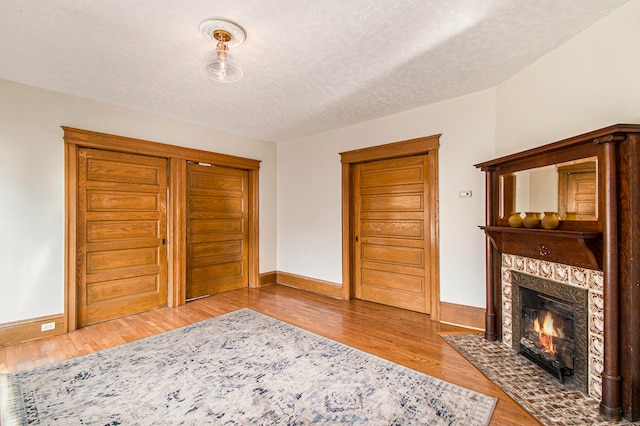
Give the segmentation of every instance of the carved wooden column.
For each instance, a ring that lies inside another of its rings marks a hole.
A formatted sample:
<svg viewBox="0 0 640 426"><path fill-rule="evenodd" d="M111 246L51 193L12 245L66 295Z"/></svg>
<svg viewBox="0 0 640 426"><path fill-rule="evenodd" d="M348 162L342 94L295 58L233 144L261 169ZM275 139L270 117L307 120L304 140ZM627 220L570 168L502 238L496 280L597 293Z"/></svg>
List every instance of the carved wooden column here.
<svg viewBox="0 0 640 426"><path fill-rule="evenodd" d="M486 237L486 307L485 330L485 339L489 341L494 341L497 339L496 326L495 294L495 281L496 283L495 270L496 253L488 235ZM485 183L486 201L485 205L486 225L490 226L494 224L495 206L493 200L497 199L494 193L495 166L485 170Z"/></svg>
<svg viewBox="0 0 640 426"><path fill-rule="evenodd" d="M605 189L604 200L606 214L603 231L604 259L603 265L604 281L604 364L602 376L602 400L600 404L600 412L607 420L619 420L622 416L621 393L621 379L619 371L619 298L618 275L618 245L617 222L616 161L616 138L612 135L594 139L594 142L603 144L603 152L604 172L602 177Z"/></svg>
<svg viewBox="0 0 640 426"><path fill-rule="evenodd" d="M640 213L640 147L640 134L627 134L627 138L616 146L617 167L618 217L618 253L619 257L618 268L619 277L620 323L620 376L622 377L621 394L623 417L633 421L640 421L640 261L640 221L637 217Z"/></svg>

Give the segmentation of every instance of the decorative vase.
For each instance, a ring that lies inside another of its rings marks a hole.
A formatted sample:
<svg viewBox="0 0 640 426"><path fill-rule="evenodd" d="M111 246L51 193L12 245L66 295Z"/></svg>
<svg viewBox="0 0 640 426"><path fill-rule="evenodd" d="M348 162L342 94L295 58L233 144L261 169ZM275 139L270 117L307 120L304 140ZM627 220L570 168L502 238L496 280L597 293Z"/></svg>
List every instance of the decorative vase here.
<svg viewBox="0 0 640 426"><path fill-rule="evenodd" d="M523 225L527 228L534 228L538 226L540 222L540 216L539 218L540 213L536 212L525 212L525 216L523 220Z"/></svg>
<svg viewBox="0 0 640 426"><path fill-rule="evenodd" d="M511 212L511 213L508 219L508 222L510 226L515 228L520 227L522 226L523 220L520 214L520 212Z"/></svg>
<svg viewBox="0 0 640 426"><path fill-rule="evenodd" d="M541 224L544 229L554 229L558 226L560 221L559 222L558 213L556 212L544 212L544 216L541 221Z"/></svg>

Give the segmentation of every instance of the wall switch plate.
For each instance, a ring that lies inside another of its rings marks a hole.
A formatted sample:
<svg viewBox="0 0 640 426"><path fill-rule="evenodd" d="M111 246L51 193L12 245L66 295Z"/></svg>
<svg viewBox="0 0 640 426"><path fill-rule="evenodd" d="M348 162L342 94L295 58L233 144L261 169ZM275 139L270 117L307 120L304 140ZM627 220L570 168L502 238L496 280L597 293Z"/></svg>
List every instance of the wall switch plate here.
<svg viewBox="0 0 640 426"><path fill-rule="evenodd" d="M472 191L470 190L462 190L458 191L458 197L461 198L471 198L472 196Z"/></svg>
<svg viewBox="0 0 640 426"><path fill-rule="evenodd" d="M55 322L49 322L51 323L46 323L41 325L41 332L47 331L54 330L56 325Z"/></svg>

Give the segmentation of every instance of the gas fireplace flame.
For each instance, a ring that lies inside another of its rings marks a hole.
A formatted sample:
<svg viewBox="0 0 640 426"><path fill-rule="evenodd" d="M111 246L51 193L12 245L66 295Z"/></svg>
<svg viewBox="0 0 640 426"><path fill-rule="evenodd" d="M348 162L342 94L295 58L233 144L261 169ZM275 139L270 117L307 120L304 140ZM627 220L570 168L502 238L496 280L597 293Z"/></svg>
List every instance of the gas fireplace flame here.
<svg viewBox="0 0 640 426"><path fill-rule="evenodd" d="M555 326L553 316L551 312L547 311L541 327L538 317L534 321L534 330L539 336L539 344L543 347L542 351L543 353L556 354L557 350L556 346L553 342L553 337L566 339L566 336L563 325Z"/></svg>

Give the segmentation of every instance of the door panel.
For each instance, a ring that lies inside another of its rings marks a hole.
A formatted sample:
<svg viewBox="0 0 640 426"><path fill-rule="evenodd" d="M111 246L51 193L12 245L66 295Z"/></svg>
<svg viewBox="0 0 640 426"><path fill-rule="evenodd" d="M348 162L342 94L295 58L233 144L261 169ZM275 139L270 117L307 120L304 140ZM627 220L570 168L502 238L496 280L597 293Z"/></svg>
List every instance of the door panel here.
<svg viewBox="0 0 640 426"><path fill-rule="evenodd" d="M133 296L138 293L144 293L156 291L158 286L157 277L153 275L147 275L145 276L119 280L112 280L107 284L99 282L97 283L89 283L87 286L87 298L90 304L97 303L125 296Z"/></svg>
<svg viewBox="0 0 640 426"><path fill-rule="evenodd" d="M129 192L123 193L99 191L93 191L89 190L87 195L88 201L88 211L92 212L105 211L149 211L158 209L158 199L157 194L141 192Z"/></svg>
<svg viewBox="0 0 640 426"><path fill-rule="evenodd" d="M141 221L132 220L128 222L118 221L90 222L87 227L87 242L95 242L106 241L116 239L122 239L127 237L131 239L142 238L153 238L157 233L157 222L153 220Z"/></svg>
<svg viewBox="0 0 640 426"><path fill-rule="evenodd" d="M426 313L430 313L430 287L424 281L429 275L429 242L425 222L429 209L428 187L426 183L427 169L426 155L379 161L356 165L355 174L355 234L357 238L355 249L355 292L357 298Z"/></svg>
<svg viewBox="0 0 640 426"><path fill-rule="evenodd" d="M94 274L106 270L113 270L118 269L122 271L126 269L132 270L141 267L148 267L155 268L159 262L157 247L151 247L130 249L124 250L110 250L96 251L87 253L86 269L88 274Z"/></svg>
<svg viewBox="0 0 640 426"><path fill-rule="evenodd" d="M77 286L77 309L78 327L102 321L166 306L167 297L166 258L166 166L166 159L80 148L78 159L78 247L85 247L78 259L79 270Z"/></svg>
<svg viewBox="0 0 640 426"><path fill-rule="evenodd" d="M367 244L363 244L361 258L363 262L378 262L382 264L390 263L388 264L408 265L420 267L424 266L424 250L421 248L414 248L387 246L379 246Z"/></svg>
<svg viewBox="0 0 640 426"><path fill-rule="evenodd" d="M424 235L424 225L422 221L405 221L400 223L392 220L361 220L362 227L361 232L362 237L409 237L423 239Z"/></svg>
<svg viewBox="0 0 640 426"><path fill-rule="evenodd" d="M418 276L389 272L378 271L369 269L364 269L362 275L363 281L371 285L374 285L379 287L383 287L387 286L386 283L393 282L395 287L400 290L418 293L422 292L422 288L424 284L424 279Z"/></svg>
<svg viewBox="0 0 640 426"><path fill-rule="evenodd" d="M405 210L417 210L422 211L423 207L423 196L414 194L406 195L383 195L373 194L364 196L363 196L361 201L363 211L369 212L382 211L391 211L395 212Z"/></svg>
<svg viewBox="0 0 640 426"><path fill-rule="evenodd" d="M581 220L596 220L596 208L597 186L595 173L573 173L568 175L567 180L567 201L568 199L567 211L576 213L575 218Z"/></svg>
<svg viewBox="0 0 640 426"><path fill-rule="evenodd" d="M190 163L187 167L187 218L187 299L191 299L248 286L248 232L247 228L248 218L248 173L242 170L220 167L211 167Z"/></svg>

